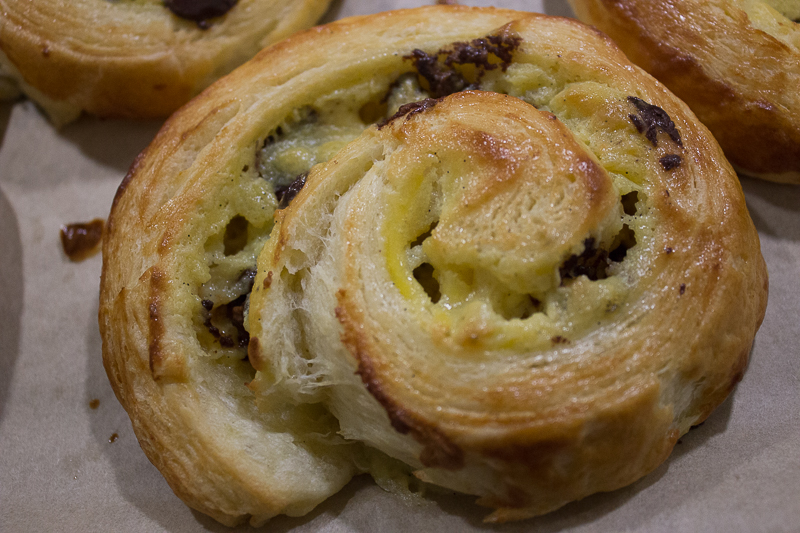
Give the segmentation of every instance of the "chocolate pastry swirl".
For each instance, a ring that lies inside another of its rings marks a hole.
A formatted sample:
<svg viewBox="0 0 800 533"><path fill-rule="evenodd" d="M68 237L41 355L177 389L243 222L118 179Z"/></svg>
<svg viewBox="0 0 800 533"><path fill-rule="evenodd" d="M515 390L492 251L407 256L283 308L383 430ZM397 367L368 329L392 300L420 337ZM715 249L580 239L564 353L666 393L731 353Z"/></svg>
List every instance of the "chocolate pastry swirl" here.
<svg viewBox="0 0 800 533"><path fill-rule="evenodd" d="M104 244L100 315L105 367L145 452L185 503L229 524L247 520L258 525L276 514L302 515L340 489L355 473L368 472L384 487L440 486L475 496L497 522L533 517L595 492L615 489L641 478L666 459L680 436L705 419L741 379L766 303L766 270L736 176L707 131L675 96L635 68L608 39L576 21L505 10L436 6L343 20L295 36L262 52L174 115L132 168L114 200Z"/></svg>

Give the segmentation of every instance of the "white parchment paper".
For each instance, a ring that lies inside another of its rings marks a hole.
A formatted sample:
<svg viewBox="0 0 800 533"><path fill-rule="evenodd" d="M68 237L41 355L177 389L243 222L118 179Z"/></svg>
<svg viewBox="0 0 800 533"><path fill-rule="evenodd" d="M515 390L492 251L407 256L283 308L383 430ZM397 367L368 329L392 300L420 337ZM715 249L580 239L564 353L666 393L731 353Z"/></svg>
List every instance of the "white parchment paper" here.
<svg viewBox="0 0 800 533"><path fill-rule="evenodd" d="M57 132L29 101L0 105L0 531L232 531L183 505L139 448L124 410L115 399L102 366L97 317L97 298L101 261L99 255L80 263L71 263L61 252L58 232L62 224L107 217L116 188L136 154L147 145L161 124L154 122L103 121L86 117ZM607 532L700 532L800 532L800 200L800 186L779 185L742 178L749 209L759 231L770 274L770 297L766 317L755 342L749 369L735 393L704 424L683 438L666 464L630 487L611 493L592 496L549 515L520 523L492 526L482 524L483 511L467 497L455 495L434 496L420 503L407 503L375 486L369 477L362 476L304 518L274 518L264 530L281 532L468 531ZM327 20L434 2L405 0L347 0L335 2ZM565 16L572 15L562 0L460 2L472 5L496 5Z"/></svg>

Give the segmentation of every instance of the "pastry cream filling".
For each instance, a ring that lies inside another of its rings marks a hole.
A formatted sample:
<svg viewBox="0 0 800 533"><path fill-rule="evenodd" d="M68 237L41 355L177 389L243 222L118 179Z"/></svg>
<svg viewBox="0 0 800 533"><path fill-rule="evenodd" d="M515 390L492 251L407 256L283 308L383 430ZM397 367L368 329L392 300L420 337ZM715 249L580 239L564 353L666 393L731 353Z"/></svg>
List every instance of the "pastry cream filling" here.
<svg viewBox="0 0 800 533"><path fill-rule="evenodd" d="M243 205L237 214L208 239L205 246L209 277L198 290L198 310L194 317L194 329L205 352L214 357L230 357L241 359L246 356L247 336L245 329L248 302L246 296L250 293L256 268L256 257L268 238L273 225L270 217L265 218L264 213L275 211L282 194L298 177L306 173L316 164L327 161L371 124L394 114L401 105L428 97L413 75L403 75L390 87L385 88L385 96L378 99L352 98L320 97L320 104L296 109L268 134L256 152L253 164L247 166L235 180L233 186L240 190L236 197L260 199L260 204Z"/></svg>
<svg viewBox="0 0 800 533"><path fill-rule="evenodd" d="M601 279L588 280L584 275L562 280L558 269L541 265L533 270L551 287L535 295L510 289L491 275L452 266L443 270L432 268L426 254L425 238L411 247L412 242L438 221L436 201L419 203L417 196L439 194L423 174L406 180L387 207L384 231L386 265L393 283L409 302L423 302L436 317L432 323L454 339L475 337L469 332L476 322L491 322L494 335L483 340L496 348L519 347L520 343L531 349L546 349L553 341L604 323L620 306L629 287L624 265L625 254L638 254L647 238L651 222L646 222L646 194L641 185L646 169L641 163L650 147L630 133L628 96L596 82L570 83L558 80L556 65L522 61L480 74L481 89L513 95L544 111L552 112L569 127L573 135L593 153L608 172L619 197L615 229L601 239L587 240L572 252L575 257L587 252L587 242L611 257L603 264ZM260 187L280 194L299 176L308 172L316 164L327 161L371 124L391 117L402 105L429 97L424 80L413 71L397 77L378 99L358 87L338 90L342 95L334 94L319 98L316 104L298 109L271 131L257 151L253 167ZM245 236L239 251L230 257L219 251L225 232L221 232L208 242L211 279L200 288L200 303L214 302L210 314L201 311L195 319L195 329L208 354L245 357L243 346L219 346L220 337L209 336L209 315L213 326L230 333L236 327L226 318L232 311L218 312L216 307L229 304L251 290L249 271L255 271L255 257L268 236L272 223L255 227L244 218ZM622 211L622 196L639 194L632 210ZM467 173L471 163L464 159L461 170L451 169L454 174ZM415 205L435 206L427 213L415 213ZM460 68L465 78L475 78L474 70Z"/></svg>

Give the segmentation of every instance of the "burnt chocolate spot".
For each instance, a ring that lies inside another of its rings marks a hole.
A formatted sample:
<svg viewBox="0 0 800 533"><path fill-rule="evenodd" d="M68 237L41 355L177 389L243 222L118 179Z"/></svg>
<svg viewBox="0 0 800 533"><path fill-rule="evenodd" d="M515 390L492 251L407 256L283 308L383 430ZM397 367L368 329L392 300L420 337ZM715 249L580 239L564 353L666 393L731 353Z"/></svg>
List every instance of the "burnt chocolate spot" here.
<svg viewBox="0 0 800 533"><path fill-rule="evenodd" d="M430 98L419 101L406 104L401 106L396 113L387 119L379 122L377 126L379 130L391 122L405 115L407 120L414 115L422 112L433 107L439 100Z"/></svg>
<svg viewBox="0 0 800 533"><path fill-rule="evenodd" d="M682 142L678 131L674 123L666 112L662 108L648 103L643 100L633 96L630 96L626 99L635 106L639 115L630 114L629 118L639 133L643 133L653 146L657 146L657 139L658 133L666 133L677 145L682 147Z"/></svg>
<svg viewBox="0 0 800 533"><path fill-rule="evenodd" d="M685 293L686 287L687 286L683 283L681 283L679 289L679 293L681 296Z"/></svg>
<svg viewBox="0 0 800 533"><path fill-rule="evenodd" d="M676 154L668 154L659 159L660 163L666 172L678 167L681 164L682 160L681 156Z"/></svg>
<svg viewBox="0 0 800 533"><path fill-rule="evenodd" d="M87 223L76 223L63 225L60 229L60 237L62 248L64 252L70 260L75 262L84 260L91 256L99 250L104 230L105 222L103 219L95 219Z"/></svg>
<svg viewBox="0 0 800 533"><path fill-rule="evenodd" d="M512 61L514 52L523 40L519 36L504 35L492 35L467 42L457 42L452 44L450 48L442 48L433 55L417 49L403 59L411 60L419 75L428 82L432 96L438 98L461 91L479 89L481 79L486 71L501 68L504 72ZM476 66L475 80L470 82L455 66L468 64ZM500 63L490 61L493 55L498 59Z"/></svg>
<svg viewBox="0 0 800 533"><path fill-rule="evenodd" d="M164 5L173 13L177 16L187 20L197 22L202 29L206 29L208 26L207 20L224 15L237 3L237 0L164 0Z"/></svg>
<svg viewBox="0 0 800 533"><path fill-rule="evenodd" d="M281 209L286 208L304 186L308 175L308 171L297 176L288 186L282 187L278 187L275 192L277 198L279 203L278 208Z"/></svg>

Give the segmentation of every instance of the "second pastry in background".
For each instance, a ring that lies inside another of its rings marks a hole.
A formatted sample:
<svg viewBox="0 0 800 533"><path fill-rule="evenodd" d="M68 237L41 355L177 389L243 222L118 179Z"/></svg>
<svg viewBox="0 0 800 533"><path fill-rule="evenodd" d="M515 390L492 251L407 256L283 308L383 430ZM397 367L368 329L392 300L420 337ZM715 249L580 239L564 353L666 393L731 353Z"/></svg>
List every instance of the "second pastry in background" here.
<svg viewBox="0 0 800 533"><path fill-rule="evenodd" d="M55 125L63 125L77 118L82 111L102 117L164 118L216 80L253 56L262 48L316 23L328 7L330 0L144 0L140 1L56 0L0 0L0 98L17 95L14 85L43 109Z"/></svg>
<svg viewBox="0 0 800 533"><path fill-rule="evenodd" d="M795 21L800 18L800 2L788 0L568 0L579 18L610 35L632 60L662 82L687 103L712 132L737 170L748 175L783 183L800 183L800 27Z"/></svg>

